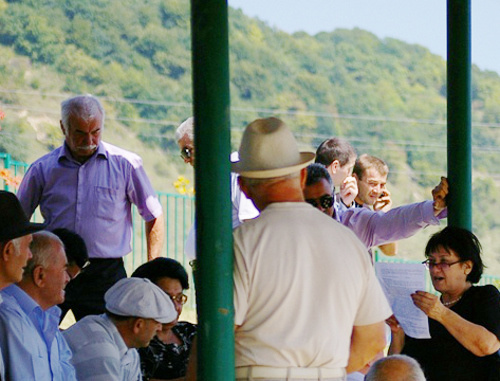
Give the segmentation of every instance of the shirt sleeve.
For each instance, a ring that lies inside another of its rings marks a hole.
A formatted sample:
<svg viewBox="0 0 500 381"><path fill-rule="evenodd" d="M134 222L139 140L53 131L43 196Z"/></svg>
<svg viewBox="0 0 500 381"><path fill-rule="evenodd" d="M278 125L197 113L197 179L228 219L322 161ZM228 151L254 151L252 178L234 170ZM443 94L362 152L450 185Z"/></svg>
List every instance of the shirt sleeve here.
<svg viewBox="0 0 500 381"><path fill-rule="evenodd" d="M359 307L355 318L354 325L359 326L374 324L379 322L384 321L392 315L392 311L386 297L378 280L375 275L375 271L370 264L366 272L366 278L367 280L364 294L359 304Z"/></svg>
<svg viewBox="0 0 500 381"><path fill-rule="evenodd" d="M474 314L474 323L482 326L494 334L500 339L500 292L493 285L479 286L476 294L474 304L475 309Z"/></svg>
<svg viewBox="0 0 500 381"><path fill-rule="evenodd" d="M36 163L31 166L25 174L19 187L17 194L17 196L26 215L27 215L30 219L40 202L42 191L42 178L40 175L38 166Z"/></svg>
<svg viewBox="0 0 500 381"><path fill-rule="evenodd" d="M410 237L418 231L429 225L439 225L439 219L434 216L432 201L426 201L424 202L407 205L395 208L386 213L372 211L366 208L354 208L346 210L340 217L341 223L351 229L368 248Z"/></svg>
<svg viewBox="0 0 500 381"><path fill-rule="evenodd" d="M127 193L129 198L137 207L139 213L145 221L150 221L158 217L163 213L161 205L141 162L135 166L131 166L127 188Z"/></svg>
<svg viewBox="0 0 500 381"><path fill-rule="evenodd" d="M71 363L72 353L66 341L60 332L56 335L58 346L59 354L61 371L62 379L65 381L76 381L76 373L74 368Z"/></svg>
<svg viewBox="0 0 500 381"><path fill-rule="evenodd" d="M243 257L239 241L236 234L234 236L234 271L233 275L235 319L235 325L242 325L245 319L248 309L248 304L249 282L247 265ZM235 233L239 230L238 228Z"/></svg>

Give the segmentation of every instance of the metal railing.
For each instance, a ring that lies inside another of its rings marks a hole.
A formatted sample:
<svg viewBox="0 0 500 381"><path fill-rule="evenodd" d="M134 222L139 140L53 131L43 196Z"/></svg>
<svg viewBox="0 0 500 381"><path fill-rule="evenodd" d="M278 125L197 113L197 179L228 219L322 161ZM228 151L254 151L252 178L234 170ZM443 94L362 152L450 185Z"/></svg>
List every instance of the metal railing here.
<svg viewBox="0 0 500 381"><path fill-rule="evenodd" d="M12 159L11 155L7 153L0 153L0 169L7 170L9 177L15 178L19 178L24 174L27 169L29 165L26 163L22 162ZM14 190L13 189L5 175L0 177L0 186L3 190L10 191Z"/></svg>

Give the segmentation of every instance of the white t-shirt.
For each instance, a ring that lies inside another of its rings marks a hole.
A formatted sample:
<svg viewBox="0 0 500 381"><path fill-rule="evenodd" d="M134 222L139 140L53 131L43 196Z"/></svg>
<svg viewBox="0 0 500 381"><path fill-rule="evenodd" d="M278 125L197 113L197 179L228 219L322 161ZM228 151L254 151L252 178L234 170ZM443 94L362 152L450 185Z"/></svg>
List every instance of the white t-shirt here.
<svg viewBox="0 0 500 381"><path fill-rule="evenodd" d="M366 249L350 230L308 204L297 202L293 203L275 203L267 206L257 219L246 222L234 231L234 253L235 257L234 284L235 324L239 326L235 331L236 347L236 366L313 367L340 368L347 366L352 327L372 324L383 321L391 315L391 310L374 272Z"/></svg>

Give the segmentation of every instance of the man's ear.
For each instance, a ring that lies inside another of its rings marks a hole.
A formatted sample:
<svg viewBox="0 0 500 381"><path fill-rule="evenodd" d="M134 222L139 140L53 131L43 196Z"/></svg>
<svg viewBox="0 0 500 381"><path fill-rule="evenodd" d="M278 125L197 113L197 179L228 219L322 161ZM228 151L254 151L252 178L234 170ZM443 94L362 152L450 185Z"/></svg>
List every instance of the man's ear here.
<svg viewBox="0 0 500 381"><path fill-rule="evenodd" d="M334 175L340 167L340 162L338 160L334 160L330 165L329 167L331 168L331 171Z"/></svg>
<svg viewBox="0 0 500 381"><path fill-rule="evenodd" d="M355 173L352 174L352 175L356 180L358 183L360 180L357 174Z"/></svg>
<svg viewBox="0 0 500 381"><path fill-rule="evenodd" d="M66 135L66 131L63 125L62 120L60 120L60 127L62 132L65 137Z"/></svg>
<svg viewBox="0 0 500 381"><path fill-rule="evenodd" d="M240 188L247 198L251 199L250 192L249 188L245 182L240 175L239 177L238 175L238 183Z"/></svg>
<svg viewBox="0 0 500 381"><path fill-rule="evenodd" d="M13 240L9 241L2 246L1 251L2 260L6 262L10 260L10 257L11 259L13 255L16 255L14 245L12 241Z"/></svg>
<svg viewBox="0 0 500 381"><path fill-rule="evenodd" d="M300 177L300 185L302 190L304 190L306 185L307 177L307 167L302 169L301 168Z"/></svg>
<svg viewBox="0 0 500 381"><path fill-rule="evenodd" d="M146 322L145 321L143 318L137 318L133 320L132 327L134 334L137 334L141 332Z"/></svg>
<svg viewBox="0 0 500 381"><path fill-rule="evenodd" d="M41 265L37 265L33 270L32 276L33 282L36 286L40 287L44 287L46 280L46 275L45 270Z"/></svg>

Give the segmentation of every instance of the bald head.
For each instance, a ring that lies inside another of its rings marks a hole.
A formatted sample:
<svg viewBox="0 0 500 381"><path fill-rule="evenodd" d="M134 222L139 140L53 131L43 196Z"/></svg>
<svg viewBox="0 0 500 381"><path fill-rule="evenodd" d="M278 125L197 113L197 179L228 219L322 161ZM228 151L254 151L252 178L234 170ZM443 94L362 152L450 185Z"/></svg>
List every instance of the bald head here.
<svg viewBox="0 0 500 381"><path fill-rule="evenodd" d="M426 381L424 374L417 361L410 357L403 355L393 355L378 360L371 366L369 372L366 374L365 381Z"/></svg>

